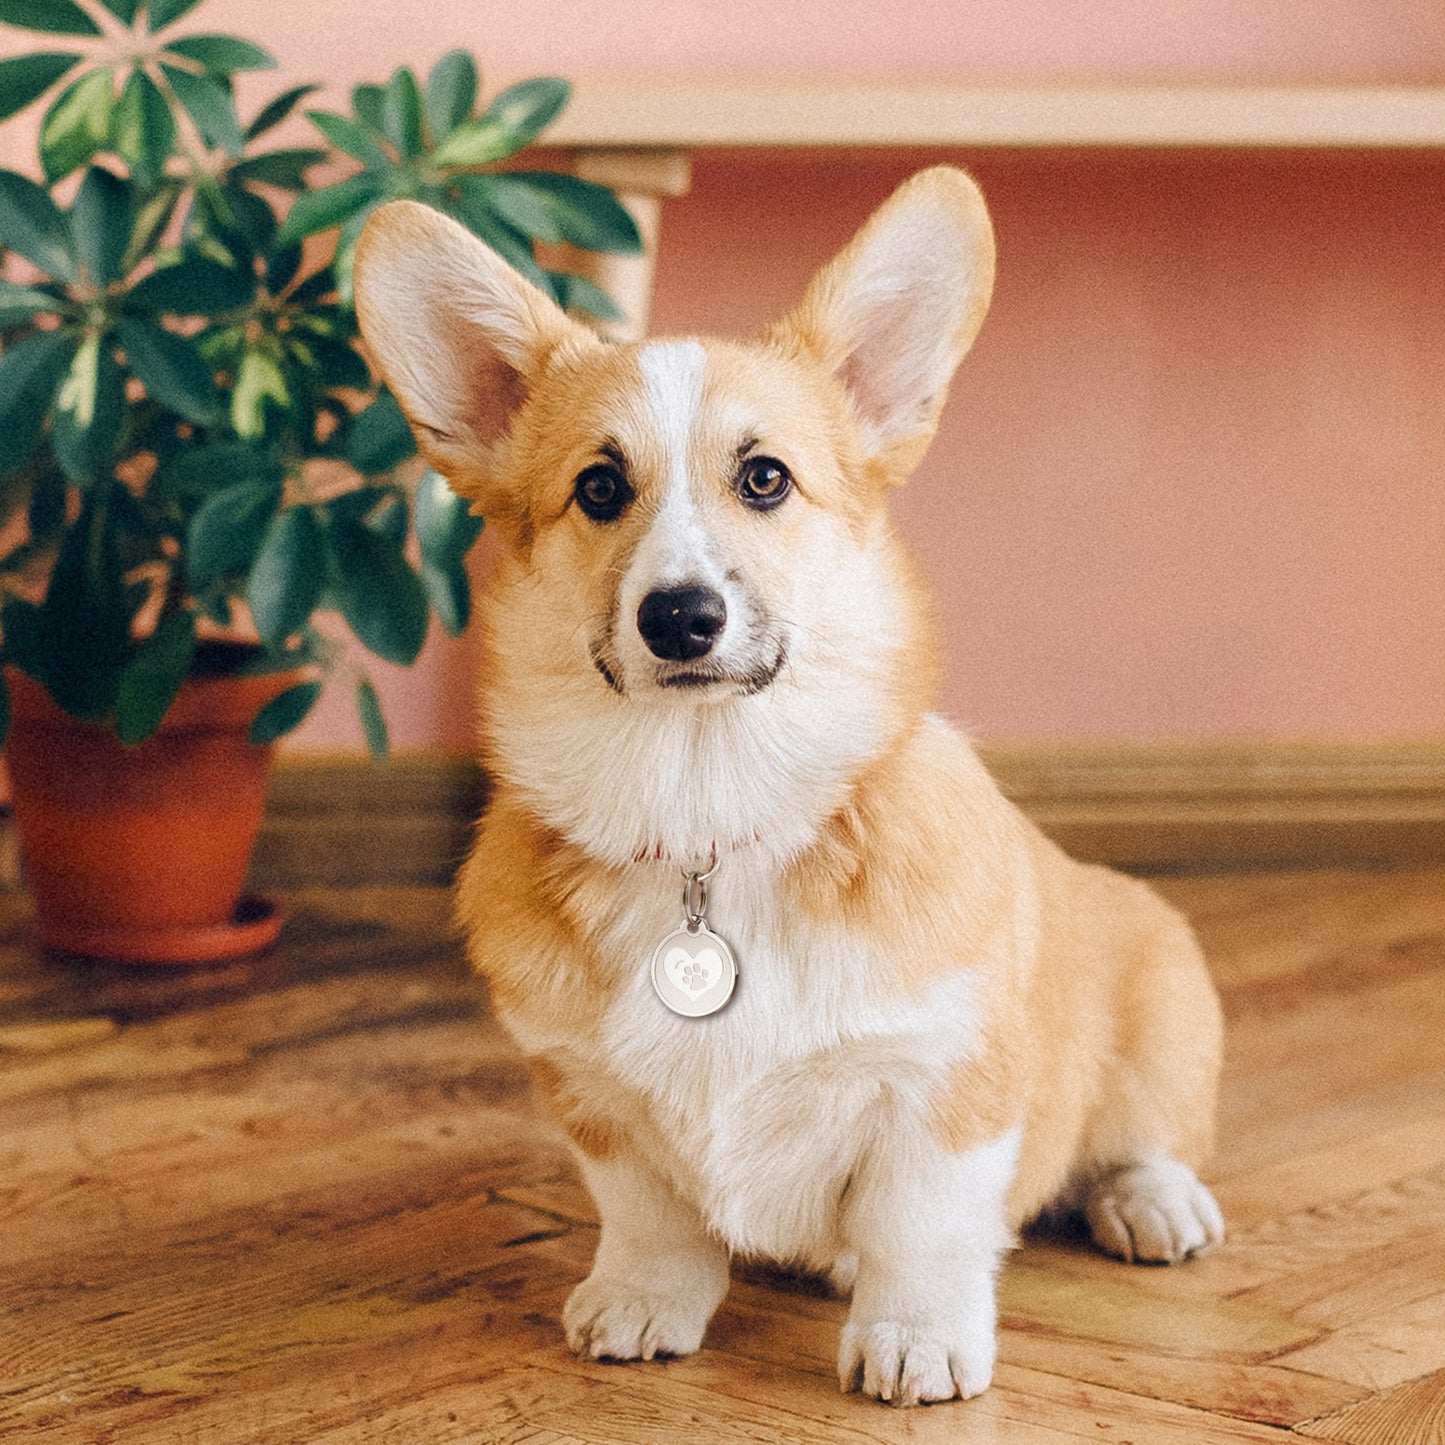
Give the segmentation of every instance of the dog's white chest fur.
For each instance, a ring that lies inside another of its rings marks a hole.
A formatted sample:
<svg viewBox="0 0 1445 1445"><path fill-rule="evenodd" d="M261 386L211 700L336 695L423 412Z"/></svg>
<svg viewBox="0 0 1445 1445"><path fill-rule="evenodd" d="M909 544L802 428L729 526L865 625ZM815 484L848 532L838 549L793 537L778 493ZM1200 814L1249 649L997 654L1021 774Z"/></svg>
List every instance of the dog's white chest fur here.
<svg viewBox="0 0 1445 1445"><path fill-rule="evenodd" d="M614 1106L636 1124L636 1101L646 1103L646 1139L655 1166L699 1209L713 1230L737 1251L828 1266L838 1252L838 1205L855 1162L893 1118L918 1117L943 1084L949 1064L968 1054L975 1028L975 981L960 971L911 997L884 989L886 972L857 935L795 916L769 860L760 850L744 850L725 858L710 888L708 924L730 944L738 958L739 980L734 997L720 1013L704 1018L680 1018L662 1005L648 982L648 965L655 942L681 922L681 873L674 865L652 864L634 867L607 918L597 920L600 947L620 987L583 1059L596 1104ZM523 1039L528 1048L577 1047L577 1040Z"/></svg>

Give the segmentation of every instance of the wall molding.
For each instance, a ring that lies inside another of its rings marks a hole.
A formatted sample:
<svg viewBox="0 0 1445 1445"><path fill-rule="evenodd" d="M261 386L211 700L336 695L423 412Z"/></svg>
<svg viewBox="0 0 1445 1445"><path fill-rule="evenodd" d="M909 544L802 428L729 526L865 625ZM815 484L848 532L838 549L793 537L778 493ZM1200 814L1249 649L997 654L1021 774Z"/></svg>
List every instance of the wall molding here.
<svg viewBox="0 0 1445 1445"><path fill-rule="evenodd" d="M1411 742L1280 743L1275 741L993 745L979 749L1003 787L1047 832L1078 857L1153 870L1344 866L1400 866L1445 860L1445 740Z"/></svg>
<svg viewBox="0 0 1445 1445"><path fill-rule="evenodd" d="M983 744L980 752L1008 795L1075 856L1146 871L1215 871L1285 867L1386 867L1445 861L1445 738L1438 741L1369 743L1189 742ZM487 791L476 761L457 754L404 755L381 767L356 758L293 756L283 756L275 772L267 818L253 872L258 887L280 888L449 882L461 860Z"/></svg>

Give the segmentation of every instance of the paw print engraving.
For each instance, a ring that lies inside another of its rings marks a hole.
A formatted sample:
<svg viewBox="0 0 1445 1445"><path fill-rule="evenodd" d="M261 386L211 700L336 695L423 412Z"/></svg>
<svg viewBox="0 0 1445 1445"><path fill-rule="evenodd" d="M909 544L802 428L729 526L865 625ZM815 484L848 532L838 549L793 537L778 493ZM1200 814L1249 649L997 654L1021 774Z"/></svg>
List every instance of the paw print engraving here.
<svg viewBox="0 0 1445 1445"><path fill-rule="evenodd" d="M709 979L708 972L695 960L689 960L682 971L682 981L687 990L695 992L700 991L707 986Z"/></svg>

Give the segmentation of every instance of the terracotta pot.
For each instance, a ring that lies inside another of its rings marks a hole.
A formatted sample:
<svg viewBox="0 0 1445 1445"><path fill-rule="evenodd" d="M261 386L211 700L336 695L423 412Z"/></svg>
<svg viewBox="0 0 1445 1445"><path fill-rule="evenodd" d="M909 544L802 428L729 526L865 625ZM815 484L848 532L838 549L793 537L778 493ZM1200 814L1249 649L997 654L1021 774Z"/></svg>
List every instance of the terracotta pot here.
<svg viewBox="0 0 1445 1445"><path fill-rule="evenodd" d="M139 746L126 746L104 727L77 721L60 710L42 687L13 668L5 670L14 716L7 751L16 822L41 940L47 948L104 958L149 963L196 963L240 956L268 945L281 929L281 913L263 901L241 897L264 806L273 749L248 742L249 726L266 702L300 679L295 673L197 679L185 684L157 733Z"/></svg>

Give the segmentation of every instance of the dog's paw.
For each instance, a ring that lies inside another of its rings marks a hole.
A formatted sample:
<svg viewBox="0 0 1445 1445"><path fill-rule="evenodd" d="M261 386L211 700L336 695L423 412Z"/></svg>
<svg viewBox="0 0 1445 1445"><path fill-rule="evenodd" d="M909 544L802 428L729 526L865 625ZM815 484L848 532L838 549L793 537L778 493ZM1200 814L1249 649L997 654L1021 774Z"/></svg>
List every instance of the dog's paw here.
<svg viewBox="0 0 1445 1445"><path fill-rule="evenodd" d="M1083 1206L1093 1240L1103 1251L1128 1261L1144 1263L1174 1263L1205 1252L1224 1241L1225 1223L1215 1198L1186 1165L1167 1158L1114 1169L1091 1184Z"/></svg>
<svg viewBox="0 0 1445 1445"><path fill-rule="evenodd" d="M996 1356L996 1342L993 1330L979 1330L974 1338L949 1336L946 1330L888 1320L856 1324L850 1320L844 1327L839 1351L839 1380L844 1392L860 1391L866 1395L900 1407L959 1398L968 1399L985 1392L991 1382Z"/></svg>
<svg viewBox="0 0 1445 1445"><path fill-rule="evenodd" d="M641 1360L690 1354L700 1347L710 1314L693 1299L613 1278L600 1278L594 1274L575 1289L564 1306L562 1321L568 1345L576 1354L596 1359Z"/></svg>

